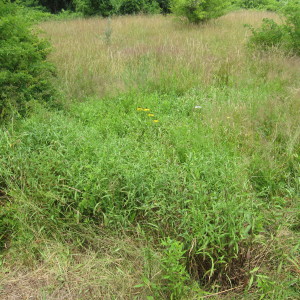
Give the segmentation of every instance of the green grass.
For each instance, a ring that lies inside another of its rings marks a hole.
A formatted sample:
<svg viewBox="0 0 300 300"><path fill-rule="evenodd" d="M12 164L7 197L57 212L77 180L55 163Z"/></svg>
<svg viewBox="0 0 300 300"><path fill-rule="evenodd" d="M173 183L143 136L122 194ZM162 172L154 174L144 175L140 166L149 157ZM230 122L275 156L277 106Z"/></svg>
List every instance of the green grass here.
<svg viewBox="0 0 300 300"><path fill-rule="evenodd" d="M168 88L155 90L147 88L125 92L117 96L90 97L80 102L70 101L60 110L48 109L39 105L34 107L30 117L20 120L13 120L0 130L0 193L1 201L0 228L3 272L1 272L2 297L10 295L11 282L17 284L16 295L25 298L29 284L21 278L44 276L35 289L37 299L81 299L148 299L199 299L203 296L228 290L228 293L216 294L216 299L222 296L229 299L296 299L299 295L299 183L300 132L298 111L300 107L297 83L300 72L288 73L286 65L278 63L282 53L255 54L235 81L228 83L228 71L226 66L220 68L210 85L199 85L179 91L168 82Z"/></svg>

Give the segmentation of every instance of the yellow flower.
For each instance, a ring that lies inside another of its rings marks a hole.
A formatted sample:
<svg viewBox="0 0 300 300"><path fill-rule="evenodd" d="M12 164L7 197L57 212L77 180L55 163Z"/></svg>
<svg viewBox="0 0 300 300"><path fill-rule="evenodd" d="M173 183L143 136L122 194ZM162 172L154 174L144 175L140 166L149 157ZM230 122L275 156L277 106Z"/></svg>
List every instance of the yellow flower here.
<svg viewBox="0 0 300 300"><path fill-rule="evenodd" d="M151 113L148 114L149 117L153 117L155 115Z"/></svg>
<svg viewBox="0 0 300 300"><path fill-rule="evenodd" d="M137 111L144 111L144 109L140 107L139 108L138 106Z"/></svg>
<svg viewBox="0 0 300 300"><path fill-rule="evenodd" d="M160 121L158 120L153 120L154 123L158 123Z"/></svg>
<svg viewBox="0 0 300 300"><path fill-rule="evenodd" d="M147 108L146 108L143 110L146 112L151 110Z"/></svg>

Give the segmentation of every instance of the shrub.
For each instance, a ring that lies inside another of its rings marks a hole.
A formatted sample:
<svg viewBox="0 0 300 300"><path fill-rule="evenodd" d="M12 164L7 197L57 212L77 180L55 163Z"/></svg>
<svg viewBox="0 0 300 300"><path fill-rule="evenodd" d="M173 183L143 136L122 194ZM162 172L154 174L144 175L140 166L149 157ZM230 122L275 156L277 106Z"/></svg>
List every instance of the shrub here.
<svg viewBox="0 0 300 300"><path fill-rule="evenodd" d="M94 0L74 0L75 7L77 12L80 12L87 16L94 15L100 15L106 17L115 14L122 14L120 15L143 13L159 13L160 9L159 4L154 0L102 0L98 1Z"/></svg>
<svg viewBox="0 0 300 300"><path fill-rule="evenodd" d="M52 13L57 13L61 11L63 9L65 10L71 8L73 5L72 0L17 0L11 2L16 2L16 3L24 6L33 7L37 7L41 9L46 10Z"/></svg>
<svg viewBox="0 0 300 300"><path fill-rule="evenodd" d="M239 6L243 8L249 9L254 8L260 8L265 6L269 4L270 4L270 0L238 0L240 1L236 1Z"/></svg>
<svg viewBox="0 0 300 300"><path fill-rule="evenodd" d="M274 20L270 19L264 19L261 27L257 29L252 28L254 27L249 26L252 32L252 36L250 38L250 45L260 48L265 50L267 48L277 46L281 47L287 51L297 53L299 56L300 52L300 0L291 0L282 8L281 12L285 18L285 23L278 25Z"/></svg>
<svg viewBox="0 0 300 300"><path fill-rule="evenodd" d="M142 12L143 4L144 4L143 1L135 0L124 0L121 5L119 11L120 14L132 14L139 13L141 10Z"/></svg>
<svg viewBox="0 0 300 300"><path fill-rule="evenodd" d="M128 14L147 13L159 13L161 9L160 9L159 5L156 1L152 0L122 0L122 2L117 13L123 15Z"/></svg>
<svg viewBox="0 0 300 300"><path fill-rule="evenodd" d="M172 0L157 0L157 2L159 5L159 6L164 14L172 12L170 10L170 1Z"/></svg>
<svg viewBox="0 0 300 300"><path fill-rule="evenodd" d="M289 45L290 49L294 50L297 54L300 54L300 1L298 0L291 0L283 9L283 13L286 18L286 29L290 39L289 40Z"/></svg>
<svg viewBox="0 0 300 300"><path fill-rule="evenodd" d="M262 25L259 29L255 29L252 27L250 27L251 30L253 35L250 39L251 43L259 46L264 49L276 46L282 43L284 34L285 34L283 29L282 26L278 25L274 20L265 18L263 21Z"/></svg>
<svg viewBox="0 0 300 300"><path fill-rule="evenodd" d="M51 78L53 74L53 66L46 61L46 57L49 52L49 44L44 40L39 39L30 29L28 20L19 14L17 6L1 1L0 6L0 65L0 120L8 116L14 111L16 111L21 114L25 113L28 102L32 100L45 101L49 101L53 98L54 90L51 82Z"/></svg>
<svg viewBox="0 0 300 300"><path fill-rule="evenodd" d="M66 11L76 11L83 14L87 16L94 15L108 16L114 14L132 14L141 12L148 13L158 13L162 10L167 13L170 1L160 0L65 0L61 1L55 0L16 0L15 2L23 6L27 7L36 8L54 13L58 13Z"/></svg>
<svg viewBox="0 0 300 300"><path fill-rule="evenodd" d="M283 1L277 0L233 0L235 1L231 1L233 7L237 8L252 9L262 9L272 11L276 11L283 5Z"/></svg>
<svg viewBox="0 0 300 300"><path fill-rule="evenodd" d="M207 20L219 17L225 13L225 9L228 7L229 3L228 1L218 0L172 0L171 5L171 11L176 15L180 17L186 17L190 22L194 23L198 23L207 21Z"/></svg>
<svg viewBox="0 0 300 300"><path fill-rule="evenodd" d="M149 1L145 1L143 7L143 13L153 14L157 13L159 13L163 10L162 9L157 1L153 0L147 0Z"/></svg>
<svg viewBox="0 0 300 300"><path fill-rule="evenodd" d="M111 0L74 0L74 3L76 11L82 13L86 16L96 15L100 15L106 17L112 14L114 9L114 7Z"/></svg>
<svg viewBox="0 0 300 300"><path fill-rule="evenodd" d="M165 290L165 293L169 293L170 299L182 299L187 293L188 289L187 285L186 285L190 278L185 266L185 256L184 243L168 238L162 241L164 248L163 256L161 260L162 264L163 275L162 273L163 285L162 290Z"/></svg>

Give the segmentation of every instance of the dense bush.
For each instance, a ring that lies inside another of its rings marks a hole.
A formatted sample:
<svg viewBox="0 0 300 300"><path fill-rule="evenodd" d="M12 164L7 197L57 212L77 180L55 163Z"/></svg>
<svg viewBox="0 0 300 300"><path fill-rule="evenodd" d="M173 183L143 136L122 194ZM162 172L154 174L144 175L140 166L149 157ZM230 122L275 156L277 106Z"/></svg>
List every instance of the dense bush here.
<svg viewBox="0 0 300 300"><path fill-rule="evenodd" d="M114 7L111 0L74 0L75 8L76 6L76 11L79 12L83 13L85 15L100 15L105 17L110 15L113 11Z"/></svg>
<svg viewBox="0 0 300 300"><path fill-rule="evenodd" d="M122 2L120 6L119 11L122 14L126 14L137 13L141 11L143 7L143 1L131 0L126 0Z"/></svg>
<svg viewBox="0 0 300 300"><path fill-rule="evenodd" d="M163 13L168 13L172 12L170 10L170 1L172 0L157 0L158 3Z"/></svg>
<svg viewBox="0 0 300 300"><path fill-rule="evenodd" d="M270 2L270 0L239 0L235 2L240 6L240 7L248 9L251 8L259 8L268 5Z"/></svg>
<svg viewBox="0 0 300 300"><path fill-rule="evenodd" d="M73 7L73 0L14 0L16 1L11 1L22 5L30 7L36 7L43 8L47 10L52 13L56 13L62 10L63 9L69 9Z"/></svg>
<svg viewBox="0 0 300 300"><path fill-rule="evenodd" d="M122 15L127 14L134 14L142 12L147 13L158 13L160 12L160 8L157 2L156 1L146 0L123 0L119 8L119 10L116 10L117 13Z"/></svg>
<svg viewBox="0 0 300 300"><path fill-rule="evenodd" d="M265 10L276 11L283 5L284 5L285 1L279 0L235 0L231 1L231 3L234 8L253 9L261 9Z"/></svg>
<svg viewBox="0 0 300 300"><path fill-rule="evenodd" d="M298 0L291 0L283 9L283 13L286 18L286 29L288 33L289 37L289 39L288 43L290 48L298 54L300 54L300 1Z"/></svg>
<svg viewBox="0 0 300 300"><path fill-rule="evenodd" d="M37 7L48 11L52 13L58 13L67 10L71 12L75 11L81 13L88 16L92 15L96 15L107 16L115 14L134 14L143 12L144 13L159 13L161 10L165 13L169 12L169 0L165 1L166 0L65 0L61 1L37 0L16 0L15 2L21 5L31 7Z"/></svg>
<svg viewBox="0 0 300 300"><path fill-rule="evenodd" d="M159 13L161 9L158 3L154 0L93 0L74 0L74 5L77 12L80 12L87 16L92 15L100 15L106 17L114 14L121 15L143 13Z"/></svg>
<svg viewBox="0 0 300 300"><path fill-rule="evenodd" d="M171 11L176 15L180 17L186 17L190 22L194 23L198 23L207 21L207 20L219 17L225 13L225 9L228 7L229 3L228 1L218 0L172 0L171 5Z"/></svg>
<svg viewBox="0 0 300 300"><path fill-rule="evenodd" d="M51 77L53 74L53 67L46 61L46 57L49 51L49 46L47 42L38 38L30 29L28 20L19 14L17 6L1 1L0 4L0 93L0 119L4 119L6 116L10 115L12 111L17 111L21 114L25 113L28 102L32 100L48 101L53 97L54 90L51 84Z"/></svg>
<svg viewBox="0 0 300 300"><path fill-rule="evenodd" d="M287 51L295 53L300 54L300 0L291 0L282 8L281 12L285 18L284 24L277 24L274 20L270 19L264 19L261 27L257 29L250 27L252 34L250 41L250 45L263 49L271 47L277 46L281 47Z"/></svg>
<svg viewBox="0 0 300 300"><path fill-rule="evenodd" d="M159 4L156 0L146 0L143 2L143 6L142 11L143 13L147 13L151 14L160 13L162 10Z"/></svg>

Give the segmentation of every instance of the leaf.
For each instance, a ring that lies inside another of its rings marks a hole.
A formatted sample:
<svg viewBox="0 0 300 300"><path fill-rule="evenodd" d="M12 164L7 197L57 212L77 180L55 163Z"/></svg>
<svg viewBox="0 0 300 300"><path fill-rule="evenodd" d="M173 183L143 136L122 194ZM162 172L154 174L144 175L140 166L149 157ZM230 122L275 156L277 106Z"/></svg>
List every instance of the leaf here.
<svg viewBox="0 0 300 300"><path fill-rule="evenodd" d="M256 267L250 271L250 274L256 273L260 268L261 267Z"/></svg>

